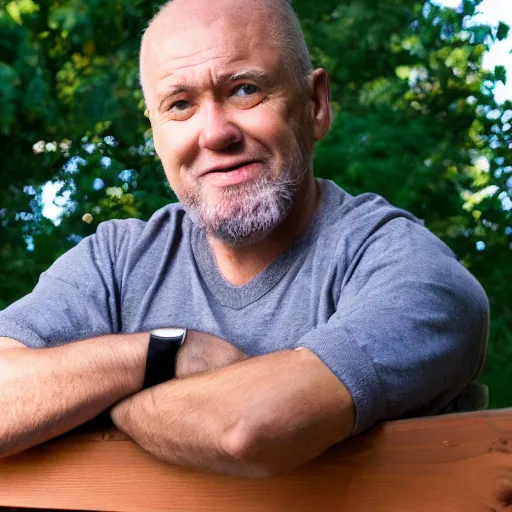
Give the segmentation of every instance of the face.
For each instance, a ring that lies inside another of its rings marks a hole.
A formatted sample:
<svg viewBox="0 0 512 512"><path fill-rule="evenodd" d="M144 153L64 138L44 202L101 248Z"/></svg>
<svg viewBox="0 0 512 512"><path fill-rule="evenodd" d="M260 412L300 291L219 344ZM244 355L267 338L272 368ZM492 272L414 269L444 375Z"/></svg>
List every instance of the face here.
<svg viewBox="0 0 512 512"><path fill-rule="evenodd" d="M305 92L298 90L283 63L282 51L268 34L269 21L262 12L248 21L236 16L216 16L211 20L202 19L201 12L170 13L162 13L148 32L142 53L142 70L146 102L150 115L156 149L171 186L193 220L212 236L232 245L246 244L262 238L282 222L291 210L297 194L311 170L311 161L314 138L313 128L314 104Z"/></svg>

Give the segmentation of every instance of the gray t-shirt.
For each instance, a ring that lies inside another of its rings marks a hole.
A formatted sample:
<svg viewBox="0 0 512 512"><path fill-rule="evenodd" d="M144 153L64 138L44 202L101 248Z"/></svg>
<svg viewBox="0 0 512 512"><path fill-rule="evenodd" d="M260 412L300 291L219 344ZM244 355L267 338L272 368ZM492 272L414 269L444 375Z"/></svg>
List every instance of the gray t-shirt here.
<svg viewBox="0 0 512 512"><path fill-rule="evenodd" d="M8 336L32 347L48 347L110 333L135 333L162 327L181 326L217 335L252 356L303 346L314 352L337 375L353 396L357 412L354 433L359 433L381 419L437 413L453 401L480 370L485 356L489 316L487 299L481 286L457 260L451 250L409 213L394 207L374 193L352 197L331 181L319 180L322 192L319 207L306 233L250 282L237 288L225 280L218 268L204 233L192 223L180 204L171 204L157 211L147 223L135 219L107 221L98 226L97 232L63 255L43 274L33 292L0 312L0 336Z"/></svg>

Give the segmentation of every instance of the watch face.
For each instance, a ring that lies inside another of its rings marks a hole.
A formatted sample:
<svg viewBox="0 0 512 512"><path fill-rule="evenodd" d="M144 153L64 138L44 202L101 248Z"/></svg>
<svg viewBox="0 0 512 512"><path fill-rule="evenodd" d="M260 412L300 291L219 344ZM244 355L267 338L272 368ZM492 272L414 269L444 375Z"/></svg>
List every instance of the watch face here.
<svg viewBox="0 0 512 512"><path fill-rule="evenodd" d="M153 335L164 338L179 338L183 337L185 333L185 329L183 328L177 328L173 327L171 328L167 328L155 329L149 332L152 336Z"/></svg>

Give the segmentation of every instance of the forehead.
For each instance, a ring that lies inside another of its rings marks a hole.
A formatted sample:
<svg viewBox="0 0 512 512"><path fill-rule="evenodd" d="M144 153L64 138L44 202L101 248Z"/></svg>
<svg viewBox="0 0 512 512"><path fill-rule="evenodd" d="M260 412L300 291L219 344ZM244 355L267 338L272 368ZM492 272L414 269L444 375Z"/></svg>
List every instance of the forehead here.
<svg viewBox="0 0 512 512"><path fill-rule="evenodd" d="M269 73L276 72L282 59L281 52L277 39L273 34L268 10L254 8L251 13L237 11L233 14L225 13L212 18L190 10L164 13L148 29L141 54L141 70L146 89L153 90L166 86L161 82L184 81L199 81L205 74L215 79L217 75L224 75L237 72L241 69L256 69Z"/></svg>

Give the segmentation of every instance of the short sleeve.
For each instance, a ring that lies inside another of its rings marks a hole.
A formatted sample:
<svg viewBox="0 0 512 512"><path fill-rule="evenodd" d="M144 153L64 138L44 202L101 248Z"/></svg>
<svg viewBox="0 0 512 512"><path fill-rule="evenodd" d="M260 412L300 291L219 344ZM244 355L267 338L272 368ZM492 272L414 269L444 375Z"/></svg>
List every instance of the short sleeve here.
<svg viewBox="0 0 512 512"><path fill-rule="evenodd" d="M356 422L353 434L362 432L381 420L417 415L435 414L455 399L480 370L485 357L489 324L489 310L487 298L480 284L457 260L449 248L422 226L405 218L395 218L377 229L358 250L345 274L335 312L326 323L303 336L296 344L312 350L347 387L353 398L356 410Z"/></svg>
<svg viewBox="0 0 512 512"><path fill-rule="evenodd" d="M83 239L79 244L60 257L46 272L42 273L37 285L32 292L0 312L0 335L15 339L30 347L45 347L54 346L110 333L116 333L120 331L119 290L115 267L119 249L129 232L137 228L138 221L109 221L99 225L96 234Z"/></svg>

